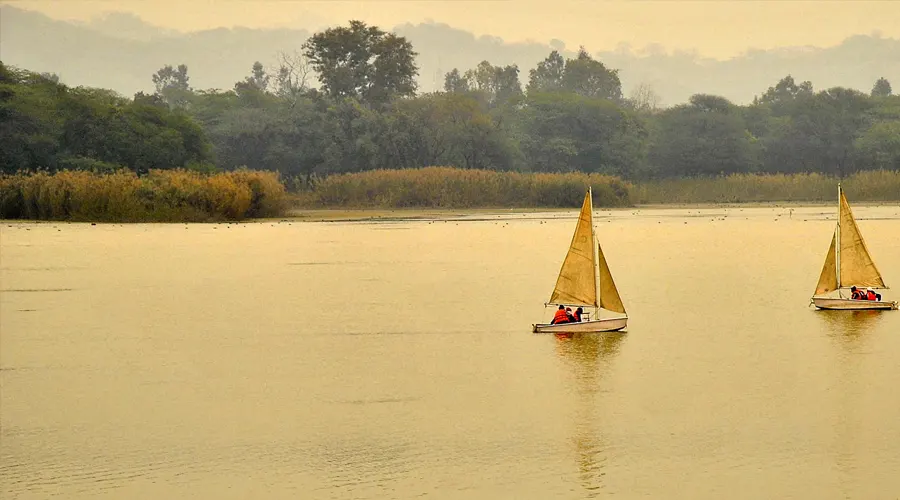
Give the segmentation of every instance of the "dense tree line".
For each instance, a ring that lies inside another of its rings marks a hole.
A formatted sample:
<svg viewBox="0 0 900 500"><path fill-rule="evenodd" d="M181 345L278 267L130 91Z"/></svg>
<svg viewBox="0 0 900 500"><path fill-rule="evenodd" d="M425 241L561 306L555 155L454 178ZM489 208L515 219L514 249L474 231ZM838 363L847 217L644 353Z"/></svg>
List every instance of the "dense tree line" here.
<svg viewBox="0 0 900 500"><path fill-rule="evenodd" d="M840 87L815 91L810 82L795 82L790 74L760 94L751 105L739 106L715 95L695 95L686 103L661 110L652 88L644 86L624 97L617 71L596 60L584 48L571 60L554 51L523 79L516 65L501 67L484 61L474 68L455 68L446 74L443 92L417 94L415 51L406 39L356 21L312 35L299 53L283 54L274 69L255 63L246 78L227 90L193 90L186 66L166 66L151 76L156 92L127 99L105 90L65 87L52 77L0 66L0 165L4 171L40 168L128 168L141 173L150 169L181 167L230 170L240 166L271 170L308 181L316 175L387 168L414 168L435 165L497 170L604 173L634 179L716 175L753 172L772 173L818 172L842 176L861 170L900 169L900 96L893 95L889 81L880 78L868 94Z"/></svg>
<svg viewBox="0 0 900 500"><path fill-rule="evenodd" d="M125 166L139 173L144 173L152 169L166 169L178 167L209 168L213 159L211 145L200 125L188 115L175 112L144 99L126 99L108 90L88 88L67 88L51 75L40 75L4 66L0 64L0 171L9 173L20 170L57 169L108 171Z"/></svg>

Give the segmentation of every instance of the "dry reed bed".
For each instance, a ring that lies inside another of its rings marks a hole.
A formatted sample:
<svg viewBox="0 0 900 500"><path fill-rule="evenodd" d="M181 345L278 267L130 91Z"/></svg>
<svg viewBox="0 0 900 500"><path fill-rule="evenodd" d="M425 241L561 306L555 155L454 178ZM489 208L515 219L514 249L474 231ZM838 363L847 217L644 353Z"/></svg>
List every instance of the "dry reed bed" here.
<svg viewBox="0 0 900 500"><path fill-rule="evenodd" d="M298 194L293 200L298 208L490 208L579 207L588 186L593 188L595 207L622 207L636 204L746 203L751 202L834 202L837 179L819 174L770 175L738 174L716 178L673 179L631 184L616 177L579 173L526 173L460 169L445 167L429 167L416 170L382 170L328 176L315 184L315 188ZM127 171L104 174L76 171L28 174L0 175L0 218L120 222L237 220L282 215L287 205L286 190L277 173L244 170L210 175L184 170L159 170L140 177ZM852 175L842 181L849 198L854 202L900 201L900 171L870 171Z"/></svg>
<svg viewBox="0 0 900 500"><path fill-rule="evenodd" d="M98 174L82 171L61 171L54 174L43 173L0 175L0 217L10 219L139 222L236 220L280 215L286 207L286 191L276 173L245 170L209 175L183 170L157 170L140 177L129 171L119 171L107 174Z"/></svg>
<svg viewBox="0 0 900 500"><path fill-rule="evenodd" d="M629 184L616 177L597 174L573 173L526 173L460 169L447 167L428 167L414 170L379 170L330 176L317 183L315 189L298 196L297 205L304 208L514 208L531 207L579 207L588 186L592 187L594 205L598 207L620 207L630 205Z"/></svg>
<svg viewBox="0 0 900 500"><path fill-rule="evenodd" d="M757 202L827 202L836 200L837 178L811 172L811 174L736 174L715 178L670 179L640 183L632 186L631 197L638 204L740 203ZM840 182L848 197L854 201L900 201L900 171L867 171L854 174Z"/></svg>

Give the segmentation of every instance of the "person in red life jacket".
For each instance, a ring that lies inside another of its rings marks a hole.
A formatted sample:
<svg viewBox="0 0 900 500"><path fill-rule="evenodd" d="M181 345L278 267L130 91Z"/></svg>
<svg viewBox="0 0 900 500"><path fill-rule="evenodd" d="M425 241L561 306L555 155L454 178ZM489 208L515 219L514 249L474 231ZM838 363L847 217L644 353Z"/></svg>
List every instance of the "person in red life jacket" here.
<svg viewBox="0 0 900 500"><path fill-rule="evenodd" d="M555 314L554 318L552 319L551 324L558 324L570 322L569 321L564 305L560 305L558 309Z"/></svg>
<svg viewBox="0 0 900 500"><path fill-rule="evenodd" d="M578 307L575 311L573 315L575 323L576 322L581 322L582 320L581 315L582 317L583 309L582 307Z"/></svg>
<svg viewBox="0 0 900 500"><path fill-rule="evenodd" d="M859 291L856 286L852 286L851 289L851 299L856 300L867 300L866 295L867 294L863 293L860 289Z"/></svg>
<svg viewBox="0 0 900 500"><path fill-rule="evenodd" d="M880 300L880 294L876 294L873 290L869 289L868 289L866 293L866 299L870 301L875 301Z"/></svg>

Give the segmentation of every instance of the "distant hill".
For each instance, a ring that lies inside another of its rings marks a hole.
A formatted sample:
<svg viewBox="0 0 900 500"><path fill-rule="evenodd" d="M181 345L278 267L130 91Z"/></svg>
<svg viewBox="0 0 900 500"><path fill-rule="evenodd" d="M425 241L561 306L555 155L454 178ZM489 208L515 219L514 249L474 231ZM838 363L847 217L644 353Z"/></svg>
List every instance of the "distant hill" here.
<svg viewBox="0 0 900 500"><path fill-rule="evenodd" d="M271 66L278 52L298 50L311 33L301 29L218 29L187 33L172 32L148 24L131 14L115 13L90 23L79 24L54 20L38 13L4 5L0 7L0 58L5 63L42 72L56 72L66 84L111 88L127 96L152 89L151 75L164 64L188 64L192 87L228 89L248 75L254 60ZM830 48L806 47L751 51L726 61L707 60L685 52L668 53L660 46L637 50L624 46L614 51L594 51L594 56L610 67L619 69L625 95L639 83L651 84L666 106L684 102L694 93L719 94L737 103L747 103L789 73L798 81L811 80L817 90L839 85L868 92L879 77L886 77L900 90L900 40L858 34ZM578 47L556 39L550 43L507 43L497 37L481 36L440 23L398 25L393 31L408 38L417 50L420 69L419 81L422 92L441 88L444 73L455 67L465 71L485 59L496 65L518 64L523 85L527 83L529 71L554 48L571 57Z"/></svg>

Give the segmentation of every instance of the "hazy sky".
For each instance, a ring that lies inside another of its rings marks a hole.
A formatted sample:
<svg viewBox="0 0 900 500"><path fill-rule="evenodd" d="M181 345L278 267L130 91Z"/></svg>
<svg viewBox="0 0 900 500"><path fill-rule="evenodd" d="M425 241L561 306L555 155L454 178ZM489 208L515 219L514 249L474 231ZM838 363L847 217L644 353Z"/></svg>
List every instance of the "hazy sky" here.
<svg viewBox="0 0 900 500"><path fill-rule="evenodd" d="M900 38L900 0L871 1L710 0L704 1L649 0L639 1L509 0L396 1L213 0L6 0L10 4L42 12L52 17L85 21L109 11L131 12L153 24L182 31L235 26L260 27L297 27L314 28L359 19L386 29L405 22L438 21L479 34L488 34L512 41L535 40L543 43L555 38L562 40L571 48L583 45L592 51L613 49L623 41L637 48L658 42L668 49L695 50L707 57L727 58L751 48L765 49L784 46L833 46L852 34L870 34L877 31L888 37Z"/></svg>

